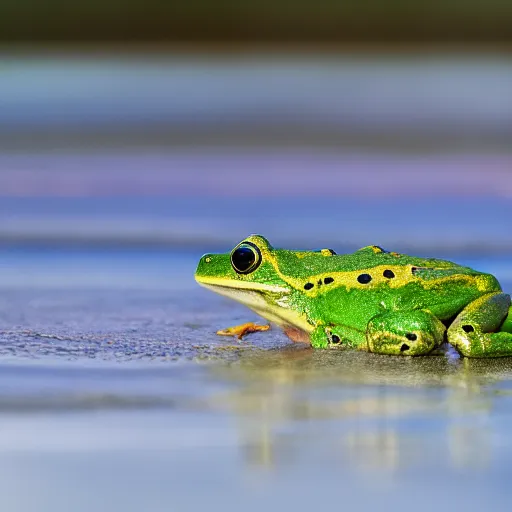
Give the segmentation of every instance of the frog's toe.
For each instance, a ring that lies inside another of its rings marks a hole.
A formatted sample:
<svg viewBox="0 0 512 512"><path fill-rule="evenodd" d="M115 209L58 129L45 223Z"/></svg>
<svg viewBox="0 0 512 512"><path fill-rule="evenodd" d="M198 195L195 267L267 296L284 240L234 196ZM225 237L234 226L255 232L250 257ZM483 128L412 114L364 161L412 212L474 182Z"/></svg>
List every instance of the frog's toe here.
<svg viewBox="0 0 512 512"><path fill-rule="evenodd" d="M503 357L512 356L512 334L507 332L483 333L478 326L474 326L470 324L465 324L460 329L454 328L449 331L449 341L463 357L469 357L482 358L489 357Z"/></svg>
<svg viewBox="0 0 512 512"><path fill-rule="evenodd" d="M270 329L270 325L259 325L252 322L250 322L220 330L216 332L217 335L226 336L236 336L240 340L246 335L253 332L266 331Z"/></svg>
<svg viewBox="0 0 512 512"><path fill-rule="evenodd" d="M510 314L510 296L503 293L490 293L479 298L466 306L449 327L448 332L448 340L463 357L497 357L512 356L512 333L508 332L509 327L507 314Z"/></svg>
<svg viewBox="0 0 512 512"><path fill-rule="evenodd" d="M366 333L367 347L368 351L381 354L392 355L405 355L412 356L428 354L443 341L445 326L436 318L427 312L415 311L404 314L389 313L376 316L369 322Z"/></svg>

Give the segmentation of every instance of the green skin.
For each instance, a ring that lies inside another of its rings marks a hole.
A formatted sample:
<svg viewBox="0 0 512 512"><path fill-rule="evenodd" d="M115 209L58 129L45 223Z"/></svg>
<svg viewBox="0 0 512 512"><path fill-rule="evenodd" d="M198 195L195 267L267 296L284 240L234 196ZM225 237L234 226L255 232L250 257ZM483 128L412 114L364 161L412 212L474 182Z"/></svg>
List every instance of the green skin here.
<svg viewBox="0 0 512 512"><path fill-rule="evenodd" d="M294 341L309 341L314 348L347 347L381 354L410 356L429 354L447 340L463 357L489 357L512 356L512 311L510 295L503 293L496 277L445 260L421 258L387 252L376 246L368 246L351 254L335 255L331 250L313 251L298 251L274 249L266 239L258 235L251 235L228 254L207 254L201 258L195 276L198 283L244 304L266 319L279 325ZM254 266L243 273L234 269L235 251L241 247L256 253Z"/></svg>

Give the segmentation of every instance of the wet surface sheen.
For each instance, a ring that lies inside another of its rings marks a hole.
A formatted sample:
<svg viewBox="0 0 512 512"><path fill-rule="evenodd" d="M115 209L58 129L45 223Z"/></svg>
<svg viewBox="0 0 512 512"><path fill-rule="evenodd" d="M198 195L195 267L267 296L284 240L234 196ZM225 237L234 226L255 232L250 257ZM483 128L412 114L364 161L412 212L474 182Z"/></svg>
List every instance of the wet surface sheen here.
<svg viewBox="0 0 512 512"><path fill-rule="evenodd" d="M446 509L456 504L466 510L506 510L511 497L508 482L511 466L512 359L460 360L452 350L440 357L396 358L349 351L316 351L290 343L280 331L253 334L241 343L214 335L215 329L257 318L245 309L196 286L191 278L197 255L158 252L153 254L36 254L23 260L12 253L2 255L1 273L5 277L0 298L0 414L1 420L0 509L66 511L72 501L74 510L198 510L205 508L260 510L270 504L307 511L321 503L361 509ZM497 274L509 264L505 257L501 262L483 261L470 262Z"/></svg>

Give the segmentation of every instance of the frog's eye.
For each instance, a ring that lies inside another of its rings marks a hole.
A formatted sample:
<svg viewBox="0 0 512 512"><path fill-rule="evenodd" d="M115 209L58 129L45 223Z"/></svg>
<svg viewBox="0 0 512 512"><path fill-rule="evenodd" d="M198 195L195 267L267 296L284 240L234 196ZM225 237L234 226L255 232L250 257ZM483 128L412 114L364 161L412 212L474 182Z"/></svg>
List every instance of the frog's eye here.
<svg viewBox="0 0 512 512"><path fill-rule="evenodd" d="M261 254L259 248L252 243L246 242L236 247L231 254L231 263L235 271L240 274L246 274L254 271L261 264Z"/></svg>

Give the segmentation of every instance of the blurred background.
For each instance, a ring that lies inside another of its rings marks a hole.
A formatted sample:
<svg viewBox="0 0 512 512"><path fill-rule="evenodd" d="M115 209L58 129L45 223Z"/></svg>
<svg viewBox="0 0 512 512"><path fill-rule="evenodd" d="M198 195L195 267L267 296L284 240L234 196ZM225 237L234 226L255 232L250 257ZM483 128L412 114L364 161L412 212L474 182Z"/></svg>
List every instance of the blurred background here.
<svg viewBox="0 0 512 512"><path fill-rule="evenodd" d="M11 244L137 245L227 250L252 231L265 233L276 245L335 245L342 250L377 242L400 250L511 251L509 232L512 167L512 5L503 0L432 2L411 7L407 2L297 2L292 8L281 3L191 1L179 6L155 0L117 4L94 1L69 5L56 0L45 2L5 0L0 9L0 241Z"/></svg>
<svg viewBox="0 0 512 512"><path fill-rule="evenodd" d="M2 421L0 499L1 510L103 510L259 510L272 504L307 511L321 503L384 510L449 508L506 510L509 500L512 363L461 361L454 355L416 360L294 350L280 331L256 334L240 345L214 336L217 329L254 319L252 312L197 287L192 274L203 251L228 251L252 231L263 234L279 247L349 251L370 244L426 256L445 257L495 274L508 292L512 289L512 2L502 0L367 1L268 2L191 0L179 3L151 0L67 2L59 0L1 0L0 15L0 414Z"/></svg>

